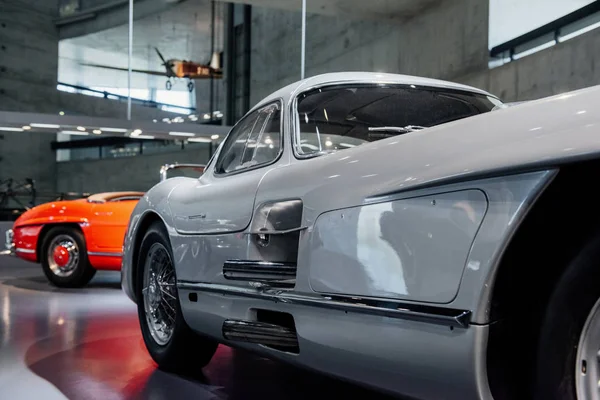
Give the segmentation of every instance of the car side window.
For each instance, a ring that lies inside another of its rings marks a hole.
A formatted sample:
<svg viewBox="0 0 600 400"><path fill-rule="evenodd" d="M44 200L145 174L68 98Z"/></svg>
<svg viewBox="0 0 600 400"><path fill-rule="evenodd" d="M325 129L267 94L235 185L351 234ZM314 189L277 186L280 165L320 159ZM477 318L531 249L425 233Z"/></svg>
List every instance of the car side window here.
<svg viewBox="0 0 600 400"><path fill-rule="evenodd" d="M224 144L215 168L216 174L225 174L251 168L272 162L278 157L281 149L281 108L279 103L272 103L250 114L231 131Z"/></svg>

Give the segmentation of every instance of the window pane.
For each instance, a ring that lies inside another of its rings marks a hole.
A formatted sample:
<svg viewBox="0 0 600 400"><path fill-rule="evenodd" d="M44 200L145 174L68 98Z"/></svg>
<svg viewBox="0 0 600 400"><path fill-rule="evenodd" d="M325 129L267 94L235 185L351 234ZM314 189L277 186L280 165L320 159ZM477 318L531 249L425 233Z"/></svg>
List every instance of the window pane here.
<svg viewBox="0 0 600 400"><path fill-rule="evenodd" d="M280 131L281 113L279 103L266 106L252 114L239 124L230 134L227 138L223 146L223 151L220 155L215 170L219 173L225 173L246 168L250 168L262 164L268 163L276 159L280 151L281 146L280 141Z"/></svg>
<svg viewBox="0 0 600 400"><path fill-rule="evenodd" d="M299 123L299 130L296 134L296 148L301 155L324 151L334 151L401 134L400 130L405 127L425 128L493 110L495 104L488 97L469 93L437 89L412 88L401 86L353 86L345 85L326 89L319 89L302 95L298 103L297 116ZM397 127L396 131L384 127ZM377 127L377 131L368 130Z"/></svg>
<svg viewBox="0 0 600 400"><path fill-rule="evenodd" d="M270 112L270 116L266 123L265 127L258 141L255 151L253 159L256 164L263 164L268 163L276 159L279 154L281 146L280 140L281 134L280 135L281 121L281 113L279 109L279 105Z"/></svg>
<svg viewBox="0 0 600 400"><path fill-rule="evenodd" d="M240 168L243 154L245 149L246 142L251 131L258 116L258 112L255 112L244 119L235 129L231 131L226 140L223 150L220 155L216 169L218 173L226 173L231 172Z"/></svg>
<svg viewBox="0 0 600 400"><path fill-rule="evenodd" d="M256 143L259 138L259 136L266 121L269 116L269 113L262 110L260 110L258 114L258 118L256 119L250 135L246 144L242 158L242 167L249 167L255 164L252 162L255 149L256 149Z"/></svg>

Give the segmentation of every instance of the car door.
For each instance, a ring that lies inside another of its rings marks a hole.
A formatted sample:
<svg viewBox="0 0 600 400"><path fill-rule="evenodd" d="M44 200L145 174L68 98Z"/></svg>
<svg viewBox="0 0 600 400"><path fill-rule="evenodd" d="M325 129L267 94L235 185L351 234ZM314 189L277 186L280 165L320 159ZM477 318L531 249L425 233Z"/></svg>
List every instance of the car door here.
<svg viewBox="0 0 600 400"><path fill-rule="evenodd" d="M95 204L92 208L92 218L90 221L90 228L93 245L96 251L105 252L111 252L120 253L122 248L125 231L131 214L138 201L129 199L121 201L111 201Z"/></svg>
<svg viewBox="0 0 600 400"><path fill-rule="evenodd" d="M177 231L182 234L218 234L242 231L248 226L252 217L255 194L260 181L272 165L279 160L282 153L281 104L277 101L250 113L235 126L225 140L213 166L209 166L203 175L199 179L190 180L175 187L169 197L169 204Z"/></svg>

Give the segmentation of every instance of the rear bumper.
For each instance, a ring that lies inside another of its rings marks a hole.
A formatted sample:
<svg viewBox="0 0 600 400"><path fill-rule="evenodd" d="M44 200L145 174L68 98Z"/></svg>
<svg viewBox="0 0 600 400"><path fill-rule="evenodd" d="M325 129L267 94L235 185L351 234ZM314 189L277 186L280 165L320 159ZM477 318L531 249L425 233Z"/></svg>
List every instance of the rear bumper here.
<svg viewBox="0 0 600 400"><path fill-rule="evenodd" d="M445 316L427 319L420 315L412 317L408 314L381 314L381 307L371 309L344 309L338 303L334 306L322 306L315 302L303 300L311 297L297 294L294 301L279 298L274 294L265 296L259 289L252 297L236 290L219 292L180 282L178 288L184 318L190 327L200 333L232 346L244 348L297 365L356 382L383 391L416 398L475 399L491 398L485 371L485 350L489 326L460 325L464 321ZM274 349L258 344L237 340L226 330L231 320L253 323L258 310L278 311L293 316L299 351L293 353Z"/></svg>

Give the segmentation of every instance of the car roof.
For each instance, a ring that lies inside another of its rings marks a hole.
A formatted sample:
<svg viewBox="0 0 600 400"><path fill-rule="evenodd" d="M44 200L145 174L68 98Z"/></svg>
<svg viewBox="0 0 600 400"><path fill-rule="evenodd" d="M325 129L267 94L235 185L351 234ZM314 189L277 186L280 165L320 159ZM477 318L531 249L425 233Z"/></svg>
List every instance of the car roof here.
<svg viewBox="0 0 600 400"><path fill-rule="evenodd" d="M398 74L369 72L337 72L317 75L295 82L276 91L262 100L253 107L251 111L275 100L281 98L287 101L294 97L300 92L316 86L350 83L396 84L422 86L437 88L442 88L466 91L496 98L496 96L480 89L466 85L437 79Z"/></svg>

